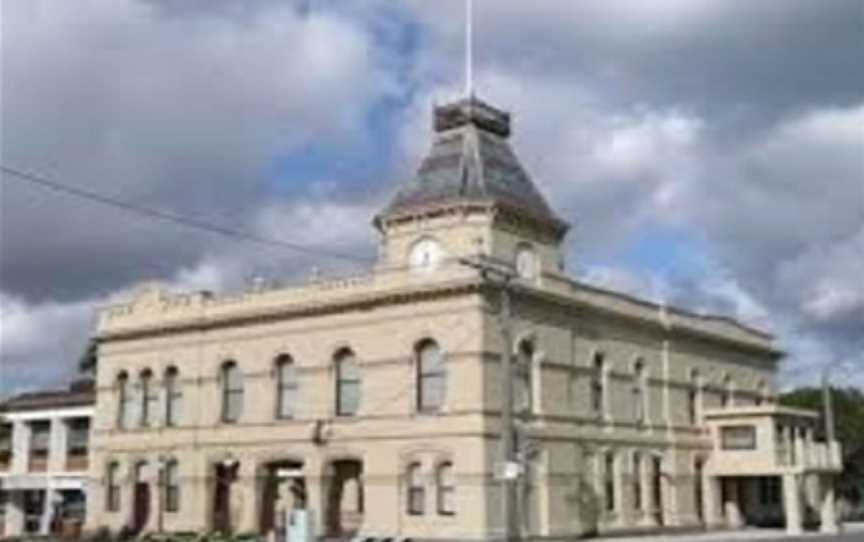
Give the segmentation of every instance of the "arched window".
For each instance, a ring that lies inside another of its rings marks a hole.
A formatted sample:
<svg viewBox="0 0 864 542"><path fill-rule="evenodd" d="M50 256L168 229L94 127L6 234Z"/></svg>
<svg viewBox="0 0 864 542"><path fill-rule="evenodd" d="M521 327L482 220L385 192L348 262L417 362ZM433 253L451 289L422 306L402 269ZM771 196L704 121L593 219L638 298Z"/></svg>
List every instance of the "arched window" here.
<svg viewBox="0 0 864 542"><path fill-rule="evenodd" d="M173 513L179 512L180 508L180 493L179 470L179 464L176 459L170 459L165 465L164 475L165 495L165 511Z"/></svg>
<svg viewBox="0 0 864 542"><path fill-rule="evenodd" d="M604 356L602 352L598 352L594 354L591 378L591 404L593 412L602 416L605 412L605 396L606 392L605 383L606 373Z"/></svg>
<svg viewBox="0 0 864 542"><path fill-rule="evenodd" d="M339 416L355 416L358 410L361 398L361 381L359 369L354 353L349 349L342 349L335 357L336 383L336 414Z"/></svg>
<svg viewBox="0 0 864 542"><path fill-rule="evenodd" d="M534 347L532 341L525 340L520 342L517 352L516 363L514 369L514 403L515 413L524 415L532 413L534 409L533 401L532 374L534 355Z"/></svg>
<svg viewBox="0 0 864 542"><path fill-rule="evenodd" d="M634 365L633 382L633 386L631 391L634 413L634 419L639 424L643 424L646 420L647 402L645 365L643 360L639 359Z"/></svg>
<svg viewBox="0 0 864 542"><path fill-rule="evenodd" d="M180 420L182 405L182 390L179 375L179 370L175 367L171 367L166 370L164 377L165 402L165 425L170 427L178 425Z"/></svg>
<svg viewBox="0 0 864 542"><path fill-rule="evenodd" d="M440 464L436 471L437 505L439 515L455 515L456 511L455 502L455 482L452 463L448 461Z"/></svg>
<svg viewBox="0 0 864 542"><path fill-rule="evenodd" d="M633 493L633 505L635 510L639 511L643 511L642 487L643 465L642 456L640 452L635 452L633 455L633 469L632 473Z"/></svg>
<svg viewBox="0 0 864 542"><path fill-rule="evenodd" d="M299 386L297 377L296 368L291 357L283 354L277 357L275 365L277 385L277 408L276 413L278 418L286 419L293 418L296 413L296 407L298 390Z"/></svg>
<svg viewBox="0 0 864 542"><path fill-rule="evenodd" d="M767 398L767 386L765 382L760 380L757 386L755 394L755 398L754 402L756 406L762 406L766 402Z"/></svg>
<svg viewBox="0 0 864 542"><path fill-rule="evenodd" d="M228 423L236 423L242 415L244 404L244 395L243 378L240 370L235 361L229 361L223 364L221 372L222 396L222 421Z"/></svg>
<svg viewBox="0 0 864 542"><path fill-rule="evenodd" d="M434 340L424 340L416 347L417 369L417 409L422 412L435 412L440 410L443 404L446 387L446 370L441 349Z"/></svg>
<svg viewBox="0 0 864 542"><path fill-rule="evenodd" d="M615 480L616 476L615 459L614 452L610 451L604 455L604 479L605 507L607 512L611 512L615 511L616 507Z"/></svg>
<svg viewBox="0 0 864 542"><path fill-rule="evenodd" d="M128 374L122 371L118 376L116 381L117 397L117 426L122 429L126 429L130 427L132 407L134 399Z"/></svg>
<svg viewBox="0 0 864 542"><path fill-rule="evenodd" d="M699 421L699 402L701 394L701 388L700 375L698 370L691 371L690 386L688 390L688 416L691 425L697 425Z"/></svg>
<svg viewBox="0 0 864 542"><path fill-rule="evenodd" d="M723 388L721 391L721 407L726 408L731 407L733 403L733 385L731 377L728 375L724 377L723 384Z"/></svg>
<svg viewBox="0 0 864 542"><path fill-rule="evenodd" d="M107 512L118 512L120 508L121 489L120 485L119 464L115 461L108 464L106 471L106 498L105 503Z"/></svg>
<svg viewBox="0 0 864 542"><path fill-rule="evenodd" d="M409 465L406 475L407 477L407 499L408 513L411 515L423 515L425 511L425 487L422 475L422 468L420 462L414 462Z"/></svg>
<svg viewBox="0 0 864 542"><path fill-rule="evenodd" d="M158 393L153 381L153 372L149 369L145 369L140 376L140 425L143 427L149 426L153 420L153 417L157 415L158 403Z"/></svg>

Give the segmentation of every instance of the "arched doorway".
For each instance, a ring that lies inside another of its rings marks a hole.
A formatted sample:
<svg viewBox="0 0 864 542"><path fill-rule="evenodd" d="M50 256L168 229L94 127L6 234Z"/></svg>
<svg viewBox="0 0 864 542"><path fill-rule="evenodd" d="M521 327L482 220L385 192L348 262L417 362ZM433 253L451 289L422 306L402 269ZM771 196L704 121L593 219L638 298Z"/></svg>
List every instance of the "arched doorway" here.
<svg viewBox="0 0 864 542"><path fill-rule="evenodd" d="M137 533L142 531L146 525L149 519L151 498L150 491L150 487L146 480L147 467L147 463L142 461L135 465L133 475L134 480L133 485L133 499L132 520L131 527L133 532Z"/></svg>
<svg viewBox="0 0 864 542"><path fill-rule="evenodd" d="M307 495L305 479L303 471L303 462L299 461L286 460L272 462L265 465L261 474L261 499L260 532L265 534L275 530L281 531L286 528L285 521L286 512L293 510L302 510L307 508Z"/></svg>
<svg viewBox="0 0 864 542"><path fill-rule="evenodd" d="M364 508L364 492L362 479L363 465L361 461L355 460L339 460L331 463L327 470L328 480L326 523L328 534L332 536L352 536L356 534L362 525Z"/></svg>
<svg viewBox="0 0 864 542"><path fill-rule="evenodd" d="M239 463L235 461L225 461L216 464L214 468L214 494L212 524L214 530L223 533L231 533L233 526L231 520L231 502L232 486L236 480L239 467Z"/></svg>

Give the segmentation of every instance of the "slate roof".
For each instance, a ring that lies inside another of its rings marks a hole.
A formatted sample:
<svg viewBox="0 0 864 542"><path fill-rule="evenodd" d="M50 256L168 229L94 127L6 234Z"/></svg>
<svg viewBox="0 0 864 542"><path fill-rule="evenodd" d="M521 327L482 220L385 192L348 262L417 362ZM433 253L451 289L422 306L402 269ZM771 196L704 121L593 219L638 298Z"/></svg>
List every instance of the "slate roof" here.
<svg viewBox="0 0 864 542"><path fill-rule="evenodd" d="M436 108L434 114L435 134L431 150L412 179L401 187L381 216L413 212L422 209L457 203L488 203L508 208L555 226L563 233L568 226L557 217L520 163L508 141L511 131L509 114L472 97Z"/></svg>
<svg viewBox="0 0 864 542"><path fill-rule="evenodd" d="M34 410L63 407L82 406L87 406L95 404L95 392L92 385L77 382L65 390L54 390L27 392L16 395L0 403L0 413L8 412Z"/></svg>

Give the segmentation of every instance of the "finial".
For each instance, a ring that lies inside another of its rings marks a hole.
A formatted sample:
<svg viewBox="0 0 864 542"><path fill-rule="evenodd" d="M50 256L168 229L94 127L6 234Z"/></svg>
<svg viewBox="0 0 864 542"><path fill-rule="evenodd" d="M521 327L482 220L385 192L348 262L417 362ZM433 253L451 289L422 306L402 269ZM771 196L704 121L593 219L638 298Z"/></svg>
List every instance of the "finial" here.
<svg viewBox="0 0 864 542"><path fill-rule="evenodd" d="M465 63L465 91L466 97L470 99L474 97L473 79L473 0L466 0L466 13L465 52L466 56Z"/></svg>

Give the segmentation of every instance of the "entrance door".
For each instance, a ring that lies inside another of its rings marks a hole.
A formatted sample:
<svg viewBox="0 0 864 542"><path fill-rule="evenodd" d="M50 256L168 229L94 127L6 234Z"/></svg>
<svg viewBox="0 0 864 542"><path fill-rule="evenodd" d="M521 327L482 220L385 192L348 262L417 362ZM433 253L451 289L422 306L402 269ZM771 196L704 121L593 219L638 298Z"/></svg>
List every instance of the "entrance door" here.
<svg viewBox="0 0 864 542"><path fill-rule="evenodd" d="M332 462L327 502L327 525L330 536L353 536L363 524L364 499L362 481L362 462L354 460Z"/></svg>
<svg viewBox="0 0 864 542"><path fill-rule="evenodd" d="M148 521L150 512L150 488L145 479L147 463L139 463L135 469L135 481L133 489L133 499L132 528L133 532L137 533L143 530Z"/></svg>
<svg viewBox="0 0 864 542"><path fill-rule="evenodd" d="M270 463L266 466L262 488L260 527L260 533L268 533L273 530L285 531L285 519L288 512L296 510L304 510L306 506L306 488L302 462L292 461Z"/></svg>
<svg viewBox="0 0 864 542"><path fill-rule="evenodd" d="M231 494L232 486L236 478L237 464L229 465L217 464L215 468L215 481L213 511L213 515L212 522L214 530L224 533L230 533L232 529L231 520Z"/></svg>

